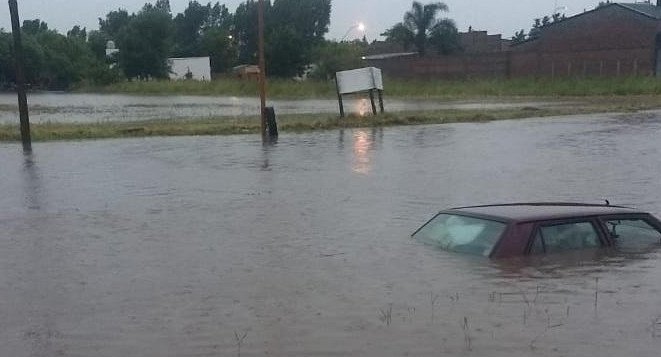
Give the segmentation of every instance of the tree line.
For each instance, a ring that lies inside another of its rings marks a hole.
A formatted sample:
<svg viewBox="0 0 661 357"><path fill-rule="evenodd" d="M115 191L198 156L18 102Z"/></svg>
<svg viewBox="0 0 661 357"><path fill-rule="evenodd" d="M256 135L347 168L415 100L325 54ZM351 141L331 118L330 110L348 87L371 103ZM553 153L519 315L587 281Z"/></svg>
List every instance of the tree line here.
<svg viewBox="0 0 661 357"><path fill-rule="evenodd" d="M253 64L257 62L258 35L257 30L257 0L245 0L233 13L220 2L203 4L196 0L190 1L183 13L172 14L169 0L158 0L153 3L147 3L137 12L131 13L123 9L112 11L99 19L99 29L90 31L77 25L65 34L58 33L41 20L25 20L22 25L26 67L26 80L34 87L53 89L66 89L77 83L86 82L93 85L104 85L127 79L156 79L167 78L169 74L168 57L210 56L213 73L225 73L238 64ZM330 26L331 0L265 0L266 42L267 65L269 76L291 77L302 74L308 65L334 49L324 38ZM0 82L6 87L15 81L11 33L0 28ZM113 40L119 52L114 56L106 57L106 43Z"/></svg>
<svg viewBox="0 0 661 357"><path fill-rule="evenodd" d="M130 13L124 9L113 10L99 19L98 31L75 26L65 34L60 33L41 20L25 20L22 25L27 83L35 88L50 89L68 89L77 84L101 86L124 80L161 79L168 78L170 69L167 59L173 57L210 56L212 73L218 74L227 73L236 65L257 63L258 38L257 21L258 0L246 0L233 12L219 2L202 3L196 0L190 0L183 13L173 14L169 0L158 0L145 4L138 12ZM325 39L330 24L331 0L266 0L265 7L267 73L271 76L290 78L306 73L320 79L331 79L336 71L362 66L362 58L370 46L366 39L353 41L329 41ZM401 23L397 24L385 33L386 41L401 43L406 49L414 45L423 56L431 46L441 54L449 54L460 50L457 28L451 19L437 19L437 13L449 10L444 3L422 4L416 1ZM11 33L0 28L0 85L9 88L15 80ZM119 52L111 56L106 56L106 44L113 40Z"/></svg>

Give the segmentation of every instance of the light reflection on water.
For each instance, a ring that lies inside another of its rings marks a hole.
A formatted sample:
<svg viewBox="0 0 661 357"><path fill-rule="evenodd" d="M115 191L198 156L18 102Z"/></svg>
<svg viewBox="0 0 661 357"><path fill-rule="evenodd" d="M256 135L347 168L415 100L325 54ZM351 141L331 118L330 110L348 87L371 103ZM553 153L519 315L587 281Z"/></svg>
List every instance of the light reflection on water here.
<svg viewBox="0 0 661 357"><path fill-rule="evenodd" d="M0 318L3 322L0 349L7 356L103 356L136 355L148 357L236 355L235 334L249 333L242 347L243 356L414 356L451 355L500 356L655 356L661 346L656 320L661 314L661 262L659 251L633 256L601 251L572 255L495 261L449 254L411 240L410 234L438 210L449 207L494 202L556 200L600 202L605 195L615 204L631 205L654 212L661 212L660 155L661 117L654 115L643 117L599 116L381 129L363 129L282 135L276 144L264 145L256 136L168 138L45 143L35 144L33 157L22 157L18 144L0 143Z"/></svg>
<svg viewBox="0 0 661 357"><path fill-rule="evenodd" d="M365 175L369 174L372 165L371 160L371 154L372 146L373 142L366 130L356 130L354 134L354 147L353 151L354 155L354 161L353 170L358 173Z"/></svg>

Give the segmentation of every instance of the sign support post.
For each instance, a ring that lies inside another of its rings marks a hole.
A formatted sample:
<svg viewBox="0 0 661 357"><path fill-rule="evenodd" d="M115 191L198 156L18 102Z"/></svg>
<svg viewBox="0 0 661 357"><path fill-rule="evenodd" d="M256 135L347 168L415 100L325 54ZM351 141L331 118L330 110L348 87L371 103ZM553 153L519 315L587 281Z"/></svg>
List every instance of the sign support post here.
<svg viewBox="0 0 661 357"><path fill-rule="evenodd" d="M373 67L369 67L352 70L337 72L335 78L340 114L341 118L345 117L345 113L343 99L343 95L367 92L369 96L371 105L372 112L374 116L378 115L375 93L378 95L380 114L385 112L383 96L383 82L382 73L380 69Z"/></svg>
<svg viewBox="0 0 661 357"><path fill-rule="evenodd" d="M343 100L342 94L341 94L339 85L337 77L337 75L335 79L338 99L340 112L340 117L343 118L345 117L345 114Z"/></svg>
<svg viewBox="0 0 661 357"><path fill-rule="evenodd" d="M380 109L381 114L385 113L385 110L383 96L383 90L380 89L376 92L378 92L378 96Z"/></svg>
<svg viewBox="0 0 661 357"><path fill-rule="evenodd" d="M370 91L369 89L369 94L372 110L373 115L375 116L378 114L375 102L374 91L372 88Z"/></svg>

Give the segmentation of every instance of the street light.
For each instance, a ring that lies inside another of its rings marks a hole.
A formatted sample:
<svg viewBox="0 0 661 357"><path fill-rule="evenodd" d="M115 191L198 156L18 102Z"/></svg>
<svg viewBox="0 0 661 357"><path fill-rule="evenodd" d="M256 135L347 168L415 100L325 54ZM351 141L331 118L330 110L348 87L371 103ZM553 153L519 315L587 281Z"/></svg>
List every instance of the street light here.
<svg viewBox="0 0 661 357"><path fill-rule="evenodd" d="M341 42L346 40L346 39L350 34L353 30L357 29L359 31L363 33L366 31L366 27L364 23L362 21L351 26L346 33L342 39Z"/></svg>

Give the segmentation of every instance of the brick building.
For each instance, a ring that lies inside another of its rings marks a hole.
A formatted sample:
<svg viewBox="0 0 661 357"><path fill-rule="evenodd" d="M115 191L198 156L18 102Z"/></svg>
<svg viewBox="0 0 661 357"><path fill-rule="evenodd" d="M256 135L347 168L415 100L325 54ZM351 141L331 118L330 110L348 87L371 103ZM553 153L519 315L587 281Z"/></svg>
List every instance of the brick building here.
<svg viewBox="0 0 661 357"><path fill-rule="evenodd" d="M478 77L593 77L602 76L661 75L661 0L657 0L653 3L611 3L543 27L535 38L499 50L494 37L490 38L484 33L476 31L473 38L482 38L481 45L454 56L400 57L370 60L370 65L382 68L387 75L401 77L469 78ZM474 40L462 37L462 42Z"/></svg>
<svg viewBox="0 0 661 357"><path fill-rule="evenodd" d="M499 52L507 50L509 48L511 41L502 39L502 34L489 35L486 31L475 31L471 29L467 32L459 33L459 40L465 54L466 53L478 53Z"/></svg>
<svg viewBox="0 0 661 357"><path fill-rule="evenodd" d="M511 47L510 76L543 76L547 77L652 75L661 69L657 64L659 44L658 40L661 29L661 0L657 0L655 4L641 3L614 3L594 9L542 28L537 38Z"/></svg>

